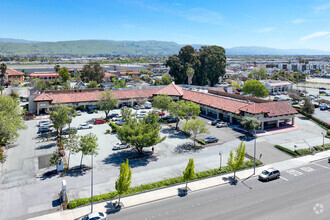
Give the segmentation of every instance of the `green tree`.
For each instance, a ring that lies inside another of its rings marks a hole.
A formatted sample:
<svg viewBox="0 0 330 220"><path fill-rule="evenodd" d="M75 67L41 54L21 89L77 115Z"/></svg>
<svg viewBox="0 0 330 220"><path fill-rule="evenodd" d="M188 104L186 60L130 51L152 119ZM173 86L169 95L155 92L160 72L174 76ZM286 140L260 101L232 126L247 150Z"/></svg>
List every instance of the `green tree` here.
<svg viewBox="0 0 330 220"><path fill-rule="evenodd" d="M118 104L118 100L113 93L114 92L109 91L105 91L105 92L100 93L100 98L97 104L100 108L100 109L104 111L106 116L107 117L111 110L113 110Z"/></svg>
<svg viewBox="0 0 330 220"><path fill-rule="evenodd" d="M180 59L178 55L177 56L176 54L169 57L165 64L166 64L167 67L170 67L169 74L173 77L176 84L185 84L187 81L187 77L186 73L184 69L184 66Z"/></svg>
<svg viewBox="0 0 330 220"><path fill-rule="evenodd" d="M152 103L153 107L155 107L161 110L162 111L168 110L171 102L173 101L171 97L167 95L158 95L153 97L153 101Z"/></svg>
<svg viewBox="0 0 330 220"><path fill-rule="evenodd" d="M183 172L183 179L186 183L186 189L187 191L187 187L188 181L193 179L195 175L194 168L194 159L192 158L190 158L186 168Z"/></svg>
<svg viewBox="0 0 330 220"><path fill-rule="evenodd" d="M191 85L192 83L192 79L194 75L195 71L192 67L188 67L187 72L186 70L188 79L188 84Z"/></svg>
<svg viewBox="0 0 330 220"><path fill-rule="evenodd" d="M256 80L247 80L243 85L242 91L246 94L250 94L255 97L267 97L269 95L267 87L260 82Z"/></svg>
<svg viewBox="0 0 330 220"><path fill-rule="evenodd" d="M4 88L1 84L0 86L0 90L1 94L2 95Z"/></svg>
<svg viewBox="0 0 330 220"><path fill-rule="evenodd" d="M302 107L302 111L304 111L308 116L312 116L314 114L315 108L313 104L309 98L305 98L304 101L304 103Z"/></svg>
<svg viewBox="0 0 330 220"><path fill-rule="evenodd" d="M6 73L7 67L6 63L1 63L0 66L0 85L3 85L4 83L4 77Z"/></svg>
<svg viewBox="0 0 330 220"><path fill-rule="evenodd" d="M61 157L57 148L53 153L50 159L49 160L49 165L56 165L60 164L60 161Z"/></svg>
<svg viewBox="0 0 330 220"><path fill-rule="evenodd" d="M194 66L195 68L195 72L194 76L192 80L194 85L201 85L203 86L209 84L207 85L213 86L219 82L219 77L223 76L225 73L226 61L225 50L223 47L215 46L202 46L199 50L197 54L197 60Z"/></svg>
<svg viewBox="0 0 330 220"><path fill-rule="evenodd" d="M162 81L163 85L167 85L171 83L172 81L171 77L167 76L168 75L163 75L162 77Z"/></svg>
<svg viewBox="0 0 330 220"><path fill-rule="evenodd" d="M169 109L170 115L174 117L179 119L176 124L176 129L178 129L178 124L180 119L184 119L186 120L193 119L200 114L200 106L190 101L186 102L185 103L182 99L181 101L175 102L171 102L169 105Z"/></svg>
<svg viewBox="0 0 330 220"><path fill-rule="evenodd" d="M64 148L65 150L69 151L68 160L68 168L69 170L70 161L70 157L72 153L73 155L79 152L80 151L79 144L79 135L74 134L74 133L69 131L69 137L65 138L63 138L63 142Z"/></svg>
<svg viewBox="0 0 330 220"><path fill-rule="evenodd" d="M244 162L245 154L245 145L242 141L237 149L236 147L236 153L234 157L233 151L230 151L230 153L229 158L227 164L229 168L233 171L234 171L234 179L236 179L236 171L240 169L240 168Z"/></svg>
<svg viewBox="0 0 330 220"><path fill-rule="evenodd" d="M19 105L19 100L15 99L10 96L0 96L0 146L5 146L10 142L16 140L19 135L18 130L21 130L26 128L23 117L22 118L23 113Z"/></svg>
<svg viewBox="0 0 330 220"><path fill-rule="evenodd" d="M50 89L50 86L43 81L37 78L32 80L32 84L34 89L38 89L38 90L42 91Z"/></svg>
<svg viewBox="0 0 330 220"><path fill-rule="evenodd" d="M192 120L186 121L184 125L183 126L183 131L188 133L192 133L192 134L194 141L194 147L196 146L195 144L197 136L204 133L208 133L208 128L206 126L205 122L199 119L194 119Z"/></svg>
<svg viewBox="0 0 330 220"><path fill-rule="evenodd" d="M242 121L241 120L241 124L244 128L246 130L250 133L255 130L259 129L260 127L260 122L257 118L251 117L244 117Z"/></svg>
<svg viewBox="0 0 330 220"><path fill-rule="evenodd" d="M131 181L132 171L130 165L129 167L129 162L130 161L126 160L126 163L122 163L121 165L119 177L117 179L115 183L115 188L117 191L119 196L118 200L118 204L120 207L120 199L121 195L125 194L128 190L130 185L131 185Z"/></svg>
<svg viewBox="0 0 330 220"><path fill-rule="evenodd" d="M127 121L131 120L134 115L132 112L132 109L130 108L121 108L121 115L123 119L123 120L127 122Z"/></svg>
<svg viewBox="0 0 330 220"><path fill-rule="evenodd" d="M241 89L241 86L236 82L232 82L231 85L237 89Z"/></svg>
<svg viewBox="0 0 330 220"><path fill-rule="evenodd" d="M266 68L264 67L260 67L260 69L251 71L248 75L248 78L256 80L264 80L268 78L268 74Z"/></svg>
<svg viewBox="0 0 330 220"><path fill-rule="evenodd" d="M125 88L126 86L126 81L124 80L116 80L113 84L114 87L117 88Z"/></svg>
<svg viewBox="0 0 330 220"><path fill-rule="evenodd" d="M103 82L104 76L104 72L102 68L99 63L95 62L91 62L88 64L83 66L83 70L81 74L82 74L82 79L86 79L88 83L89 82L92 81L97 81L95 82L99 83Z"/></svg>
<svg viewBox="0 0 330 220"><path fill-rule="evenodd" d="M133 119L123 124L123 126L118 129L117 134L118 139L119 139L124 143L130 144L137 151L139 155L143 155L143 148L145 148L153 146L164 141L166 137L161 138L159 134L161 127L158 123L154 123L152 124L145 120L147 119L138 120L136 119Z"/></svg>
<svg viewBox="0 0 330 220"><path fill-rule="evenodd" d="M55 105L49 114L50 116L50 120L52 121L53 125L57 132L57 135L60 139L62 136L62 131L65 126L70 124L72 120L72 108L64 105Z"/></svg>
<svg viewBox="0 0 330 220"><path fill-rule="evenodd" d="M55 72L57 72L58 73L61 69L60 65L58 64L57 63L54 67Z"/></svg>
<svg viewBox="0 0 330 220"><path fill-rule="evenodd" d="M62 80L62 82L66 83L70 77L70 75L67 68L63 68L58 71L58 72Z"/></svg>
<svg viewBox="0 0 330 220"><path fill-rule="evenodd" d="M98 87L98 83L95 81L90 81L87 85L86 87L89 88L97 88Z"/></svg>
<svg viewBox="0 0 330 220"><path fill-rule="evenodd" d="M95 134L91 133L88 134L83 136L81 136L79 144L80 144L80 146L79 151L82 153L80 167L82 167L82 161L84 156L87 155L96 155L99 153L96 151L100 150L96 147L98 147L97 139L98 141L98 139Z"/></svg>

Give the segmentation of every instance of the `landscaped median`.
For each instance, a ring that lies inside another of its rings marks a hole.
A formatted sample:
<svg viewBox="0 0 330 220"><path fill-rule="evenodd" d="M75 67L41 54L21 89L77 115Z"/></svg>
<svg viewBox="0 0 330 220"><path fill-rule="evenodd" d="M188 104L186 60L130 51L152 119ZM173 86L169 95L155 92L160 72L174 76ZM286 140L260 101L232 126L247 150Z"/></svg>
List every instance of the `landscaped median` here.
<svg viewBox="0 0 330 220"><path fill-rule="evenodd" d="M161 188L178 184L185 182L182 175L178 177L172 178L165 180L160 181L135 187L129 188L128 192L123 195L130 195L143 192L147 192L147 191ZM201 179L214 176L225 174L232 172L232 171L227 165L220 170L217 168L209 170L199 172L195 173L194 180ZM70 201L68 205L69 210L83 205L90 204L92 198L83 198ZM93 202L97 202L112 199L118 197L117 191L112 192L99 195L93 196ZM241 170L253 167L253 161L247 161L243 163L240 169ZM256 159L256 166L260 166L262 163Z"/></svg>
<svg viewBox="0 0 330 220"><path fill-rule="evenodd" d="M302 149L297 149L293 151L289 149L279 145L275 145L274 147L287 153L293 156L297 157L311 154L322 151L329 150L330 148L330 144L325 144L323 148L323 145L313 146L315 147Z"/></svg>

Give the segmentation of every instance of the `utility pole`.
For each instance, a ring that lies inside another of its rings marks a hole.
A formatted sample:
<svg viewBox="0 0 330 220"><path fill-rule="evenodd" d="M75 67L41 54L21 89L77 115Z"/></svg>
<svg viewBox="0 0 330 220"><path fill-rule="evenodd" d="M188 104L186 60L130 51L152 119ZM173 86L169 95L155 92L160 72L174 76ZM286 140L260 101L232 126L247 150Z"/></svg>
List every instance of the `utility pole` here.
<svg viewBox="0 0 330 220"><path fill-rule="evenodd" d="M92 163L91 172L91 213L93 213L93 153L91 156L91 165Z"/></svg>
<svg viewBox="0 0 330 220"><path fill-rule="evenodd" d="M256 141L257 137L256 134L256 130L254 130L255 137L254 146L254 169L253 176L255 174L256 166Z"/></svg>
<svg viewBox="0 0 330 220"><path fill-rule="evenodd" d="M223 169L222 168L221 166L222 162L222 152L220 150L219 154L220 158L220 166L219 170Z"/></svg>

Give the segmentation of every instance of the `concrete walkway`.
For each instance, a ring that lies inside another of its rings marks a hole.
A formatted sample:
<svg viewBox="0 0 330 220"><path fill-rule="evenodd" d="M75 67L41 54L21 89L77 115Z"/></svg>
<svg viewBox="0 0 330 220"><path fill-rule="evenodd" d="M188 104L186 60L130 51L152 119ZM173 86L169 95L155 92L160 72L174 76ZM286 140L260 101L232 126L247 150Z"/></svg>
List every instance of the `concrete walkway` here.
<svg viewBox="0 0 330 220"><path fill-rule="evenodd" d="M185 184L178 185L160 189L135 195L128 196L121 199L122 205L123 203L123 208L131 207L147 203L172 197L178 196L180 189L185 187ZM330 150L322 152L313 155L309 155L280 162L259 167L256 168L256 172L255 176L259 175L262 171L268 168L273 167L280 170L286 170L302 166L311 162L326 158L330 156ZM208 188L230 183L232 179L233 174L231 173L229 174L223 175L209 178L195 181L188 184L189 190L188 194L195 191L202 190ZM67 210L48 214L31 218L31 219L35 219L66 220L78 219L90 212L90 205L81 207L71 210ZM94 211L106 213L109 209L113 208L113 203L117 201L117 199L114 199L110 201L101 202L94 205ZM238 181L241 181L245 179L253 176L253 168L251 169L244 170L237 172Z"/></svg>

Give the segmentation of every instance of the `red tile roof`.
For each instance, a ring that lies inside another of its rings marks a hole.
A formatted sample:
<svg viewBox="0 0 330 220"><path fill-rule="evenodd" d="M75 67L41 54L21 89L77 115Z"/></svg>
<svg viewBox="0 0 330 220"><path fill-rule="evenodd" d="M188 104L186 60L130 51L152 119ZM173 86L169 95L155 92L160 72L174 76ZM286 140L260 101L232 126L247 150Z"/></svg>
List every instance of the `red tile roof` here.
<svg viewBox="0 0 330 220"><path fill-rule="evenodd" d="M249 105L249 103L241 101L231 99L206 93L202 93L200 92L183 89L184 94L182 98L186 100L195 102L196 103L209 106L215 108L230 112L237 114L239 113L239 109L248 105Z"/></svg>
<svg viewBox="0 0 330 220"><path fill-rule="evenodd" d="M273 83L265 83L268 84L271 86L279 86L290 85L293 83L289 82L277 82Z"/></svg>
<svg viewBox="0 0 330 220"><path fill-rule="evenodd" d="M264 108L269 110L268 115L270 117L280 116L281 115L296 114L298 113L295 108L294 108L286 101L278 101L276 102L259 103L257 104L261 106Z"/></svg>
<svg viewBox="0 0 330 220"><path fill-rule="evenodd" d="M112 73L106 72L104 72L104 78L108 78L114 76L115 76L117 75Z"/></svg>
<svg viewBox="0 0 330 220"><path fill-rule="evenodd" d="M43 93L41 94L34 99L34 101L51 101L54 99L52 97L45 93Z"/></svg>
<svg viewBox="0 0 330 220"><path fill-rule="evenodd" d="M32 73L28 76L33 77L59 77L59 74L57 73Z"/></svg>
<svg viewBox="0 0 330 220"><path fill-rule="evenodd" d="M160 89L158 88L152 88L150 89L146 89L128 90L117 90L113 91L113 92L118 99L126 99L135 98L139 98L144 97L142 98L151 97Z"/></svg>
<svg viewBox="0 0 330 220"><path fill-rule="evenodd" d="M250 104L239 109L240 111L247 112L253 114L269 113L270 111L270 110L261 105L259 104L261 103L250 103Z"/></svg>
<svg viewBox="0 0 330 220"><path fill-rule="evenodd" d="M9 76L24 76L24 73L23 72L12 69L7 69L6 72L8 75Z"/></svg>
<svg viewBox="0 0 330 220"><path fill-rule="evenodd" d="M183 96L183 89L180 87L176 85L173 82L161 89L157 92L154 94L157 95L162 94L172 96Z"/></svg>

